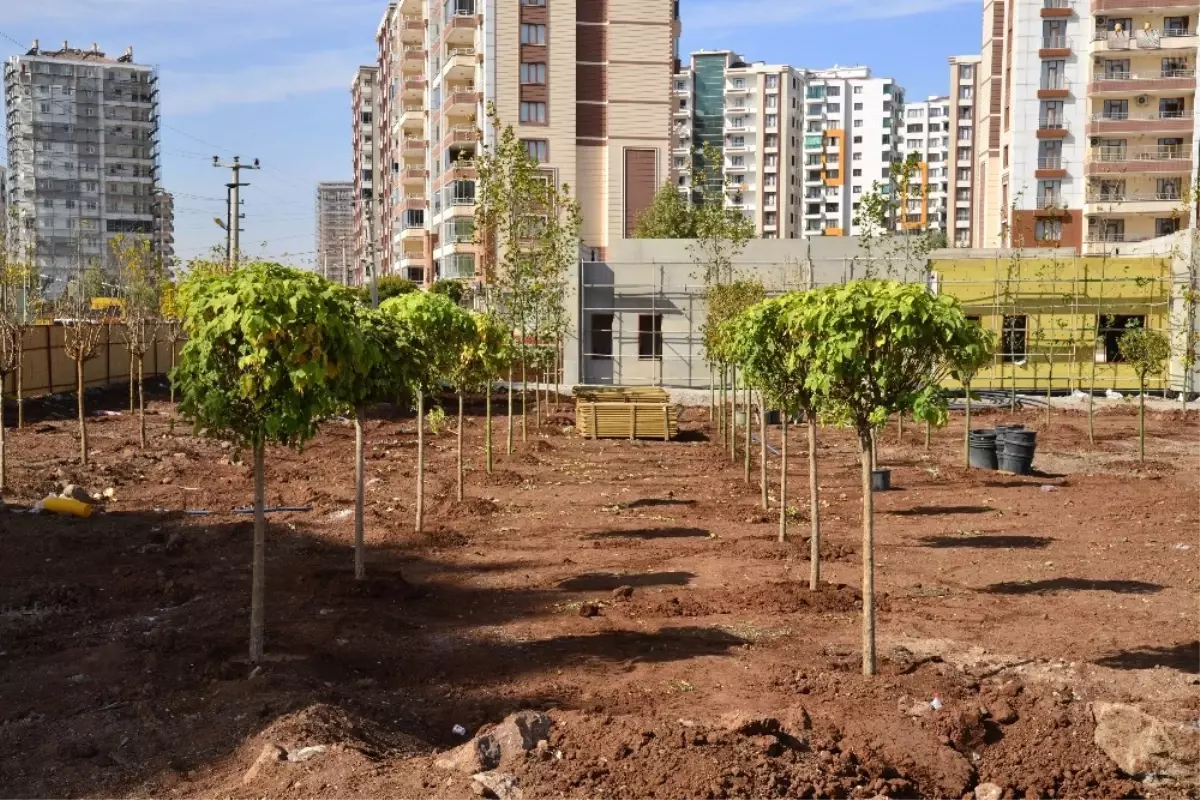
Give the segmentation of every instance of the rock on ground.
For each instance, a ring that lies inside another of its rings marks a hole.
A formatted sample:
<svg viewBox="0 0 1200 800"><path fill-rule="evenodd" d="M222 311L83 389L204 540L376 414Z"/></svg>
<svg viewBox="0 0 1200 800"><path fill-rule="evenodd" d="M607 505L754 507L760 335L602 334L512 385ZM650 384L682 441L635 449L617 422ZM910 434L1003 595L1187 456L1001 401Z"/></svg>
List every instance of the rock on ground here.
<svg viewBox="0 0 1200 800"><path fill-rule="evenodd" d="M288 757L287 749L275 744L266 744L256 759L243 775L242 780L243 785L249 785L273 765L286 761Z"/></svg>
<svg viewBox="0 0 1200 800"><path fill-rule="evenodd" d="M483 796L497 798L497 800L522 800L523 795L519 787L519 780L511 774L483 772L472 775L473 780L483 788Z"/></svg>
<svg viewBox="0 0 1200 800"><path fill-rule="evenodd" d="M974 790L975 800L999 800L1002 796L1003 792L1003 788L993 783L980 783Z"/></svg>
<svg viewBox="0 0 1200 800"><path fill-rule="evenodd" d="M1091 706L1096 726L1094 736L1095 744L1127 774L1134 777L1150 774L1182 779L1194 777L1200 764L1200 731L1164 721L1128 704L1097 702Z"/></svg>
<svg viewBox="0 0 1200 800"><path fill-rule="evenodd" d="M540 712L526 710L511 715L490 731L477 734L473 739L439 758L434 764L440 768L472 775L491 771L503 762L536 748L539 741L549 738L551 722L548 716Z"/></svg>

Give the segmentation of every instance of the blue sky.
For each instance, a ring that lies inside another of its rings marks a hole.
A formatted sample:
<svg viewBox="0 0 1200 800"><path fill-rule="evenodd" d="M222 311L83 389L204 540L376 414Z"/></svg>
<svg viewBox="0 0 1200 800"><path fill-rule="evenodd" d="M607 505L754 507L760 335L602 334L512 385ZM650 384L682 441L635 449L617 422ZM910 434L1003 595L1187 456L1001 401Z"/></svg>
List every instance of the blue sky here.
<svg viewBox="0 0 1200 800"><path fill-rule="evenodd" d="M0 21L0 54L15 55L37 36L44 48L57 47L64 40L85 47L96 41L111 56L133 44L137 61L160 68L164 187L176 194L178 256L189 259L224 240L211 218L224 215L224 186L229 174L211 167L211 155L260 158L264 168L246 177L243 249L301 265L314 249L313 195L315 182L351 178L349 84L357 64L373 61L375 31L387 0L7 0ZM879 75L895 76L913 100L948 90L948 56L979 51L981 0L684 0L682 53L701 48L737 50L749 59L809 67L867 64Z"/></svg>

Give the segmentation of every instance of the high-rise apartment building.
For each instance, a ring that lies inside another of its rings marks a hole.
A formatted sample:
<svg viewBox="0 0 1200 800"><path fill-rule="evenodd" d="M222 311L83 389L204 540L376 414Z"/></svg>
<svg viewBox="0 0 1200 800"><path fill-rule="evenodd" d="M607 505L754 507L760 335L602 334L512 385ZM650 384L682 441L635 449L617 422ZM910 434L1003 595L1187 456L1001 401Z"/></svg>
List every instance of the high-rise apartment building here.
<svg viewBox="0 0 1200 800"><path fill-rule="evenodd" d="M428 282L438 278L475 279L478 275L478 251L474 243L475 157L496 135L485 114L493 105L503 125L511 125L551 180L570 186L582 209L584 247L600 258L610 242L631 235L636 216L651 204L655 190L669 178L671 103L669 94L680 28L674 0L533 0L499 3L488 0L399 0L390 4L377 31L379 58L376 136L381 139L375 189L381 216L381 270Z"/></svg>
<svg viewBox="0 0 1200 800"><path fill-rule="evenodd" d="M904 102L903 90L890 79L873 77L866 66L815 70L747 62L730 51L698 51L674 78L674 125L672 165L676 186L690 192L691 158L702 159L706 144L720 151L728 207L739 209L753 219L759 235L768 238L856 235L859 231L854 221L859 200L877 181L887 188L891 164L900 158L903 137L900 112Z"/></svg>
<svg viewBox="0 0 1200 800"><path fill-rule="evenodd" d="M19 247L32 249L39 271L53 281L48 291L57 295L71 277L90 264L108 265L110 240L121 234L146 236L154 242L156 197L159 183L159 128L157 74L151 67L135 64L131 47L120 58L110 59L95 45L88 49L72 48L66 41L59 50L42 50L36 41L28 53L8 59L4 70L10 192L17 215L14 240Z"/></svg>
<svg viewBox="0 0 1200 800"><path fill-rule="evenodd" d="M173 194L160 190L154 195L152 205L154 221L153 246L162 259L164 265L170 267L174 264L175 252L174 223L175 219Z"/></svg>
<svg viewBox="0 0 1200 800"><path fill-rule="evenodd" d="M975 118L977 82L980 69L981 56L963 56L950 57L949 133L950 149L947 171L948 180L947 195L948 207L947 244L957 247L970 247L972 242L973 206L973 177L975 161Z"/></svg>
<svg viewBox="0 0 1200 800"><path fill-rule="evenodd" d="M363 267L370 258L380 255L382 231L376 188L381 179L378 169L381 165L380 150L384 135L377 130L376 120L380 118L379 67L361 66L357 72L351 85L352 117L353 208L352 219L352 260L344 282L359 285L363 278Z"/></svg>
<svg viewBox="0 0 1200 800"><path fill-rule="evenodd" d="M355 273L353 269L355 188L354 182L323 182L317 184L315 207L316 231L316 258L315 269L327 278L339 283L350 285L355 282Z"/></svg>
<svg viewBox="0 0 1200 800"><path fill-rule="evenodd" d="M946 232L949 213L947 199L949 189L950 153L951 104L949 96L937 96L922 102L908 103L904 106L902 124L901 160L912 162L908 187L897 186L901 203L899 229L907 231L929 231Z"/></svg>
<svg viewBox="0 0 1200 800"><path fill-rule="evenodd" d="M999 90L1000 106L989 121L998 141L998 157L989 154L985 166L998 180L988 179L984 196L982 244L1028 246L1063 245L1089 252L1118 251L1123 244L1168 235L1188 224L1189 215L1180 210L1187 188L1196 180L1196 3L1179 0L1092 0L1087 4L1064 0L1009 0L994 5L986 25L993 64L1000 49L1000 81L993 74L991 92Z"/></svg>
<svg viewBox="0 0 1200 800"><path fill-rule="evenodd" d="M0 231L7 231L8 207L9 200L8 193L7 170L6 165L0 165Z"/></svg>

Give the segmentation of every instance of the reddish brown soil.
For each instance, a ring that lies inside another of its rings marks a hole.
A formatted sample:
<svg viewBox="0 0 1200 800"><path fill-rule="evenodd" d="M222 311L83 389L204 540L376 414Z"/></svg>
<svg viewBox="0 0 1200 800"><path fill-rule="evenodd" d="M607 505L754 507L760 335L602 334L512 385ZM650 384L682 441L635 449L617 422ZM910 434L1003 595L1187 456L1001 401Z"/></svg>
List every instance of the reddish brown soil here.
<svg viewBox="0 0 1200 800"><path fill-rule="evenodd" d="M1197 419L1173 413L1151 415L1147 465L1136 461L1135 419L1120 413L1097 417L1097 446L1088 446L1085 417L1060 411L1040 436L1037 476L1025 478L961 469L961 419L935 435L928 455L913 425L899 446L894 425L881 439L880 461L892 466L895 491L876 496L880 675L860 676L860 474L850 436L823 429L820 454L825 587L808 592L808 503L804 430L791 441L792 541L777 543L777 512L758 509L758 490L713 442L702 410L685 412L681 442L583 441L568 431L530 428L531 441L506 456L502 420L496 422L496 471L482 473L482 419L468 419L468 503L454 503L454 436L449 430L430 440L426 535L413 535L415 438L412 418L379 418L368 423L368 581L353 581L352 558L352 428L335 421L302 453L272 450L267 457L270 505L312 505L312 512L273 514L268 539L268 662L255 670L246 662L251 521L230 511L252 500L251 474L239 453L168 427L169 406L152 404L150 450L140 451L130 416L92 418L93 465L79 468L70 408L31 409L32 426L9 433L9 504L29 505L65 481L116 496L86 521L0 511L0 794L6 796L461 797L471 780L434 767L436 754L463 741L452 726L474 731L522 708L545 710L555 722L549 749L511 766L526 797L962 797L981 781L998 783L1009 797L1196 797L1196 786L1132 781L1093 745L1090 701L1131 701L1166 719L1194 721L1199 713ZM244 783L243 775L266 744L331 748L305 763L274 765ZM1043 429L1042 418L1029 412L1020 421Z"/></svg>

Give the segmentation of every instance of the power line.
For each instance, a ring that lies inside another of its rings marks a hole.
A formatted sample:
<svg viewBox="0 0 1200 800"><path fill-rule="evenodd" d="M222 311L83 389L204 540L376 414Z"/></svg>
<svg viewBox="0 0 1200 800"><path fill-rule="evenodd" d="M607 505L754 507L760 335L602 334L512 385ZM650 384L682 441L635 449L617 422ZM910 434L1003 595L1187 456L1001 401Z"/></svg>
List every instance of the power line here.
<svg viewBox="0 0 1200 800"><path fill-rule="evenodd" d="M1 36L17 45L19 47L26 47L28 44L23 44L7 34L3 31L0 31L0 36Z"/></svg>

